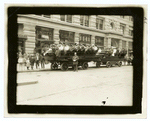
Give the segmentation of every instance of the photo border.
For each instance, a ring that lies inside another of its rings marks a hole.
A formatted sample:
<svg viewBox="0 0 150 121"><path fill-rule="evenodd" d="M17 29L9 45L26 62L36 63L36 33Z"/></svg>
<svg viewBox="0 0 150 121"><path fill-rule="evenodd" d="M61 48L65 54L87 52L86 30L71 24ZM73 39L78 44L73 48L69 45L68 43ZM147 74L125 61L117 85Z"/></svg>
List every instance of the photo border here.
<svg viewBox="0 0 150 121"><path fill-rule="evenodd" d="M142 93L143 71L143 27L144 15L144 11L142 7L50 7L38 7L28 7L16 6L12 6L7 8L8 29L7 27L8 33L7 32L8 41L8 49L7 47L8 55L8 83L7 87L8 91L7 95L8 97L8 104L7 102L8 108L8 113L12 114L21 113L36 113L41 114L45 113L58 114L133 114L142 113L141 108L142 110ZM17 85L16 81L17 81L17 70L16 66L17 62L17 14L38 14L36 13L40 14L44 13L45 14L71 14L98 15L129 15L133 16L134 20L133 25L134 29L133 30L133 54L134 58L133 63L133 106L64 106L58 105L54 106L42 105L43 106L35 105L16 105L16 94L17 88L16 90Z"/></svg>

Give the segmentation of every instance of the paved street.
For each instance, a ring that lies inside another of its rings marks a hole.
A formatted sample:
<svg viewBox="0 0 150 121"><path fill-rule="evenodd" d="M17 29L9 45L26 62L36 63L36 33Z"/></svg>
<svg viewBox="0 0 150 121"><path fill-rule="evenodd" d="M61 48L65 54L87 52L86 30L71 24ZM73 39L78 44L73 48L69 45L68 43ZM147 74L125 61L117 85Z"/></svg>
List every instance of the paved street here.
<svg viewBox="0 0 150 121"><path fill-rule="evenodd" d="M18 76L17 82L23 82L34 81L38 83L24 84L26 85L19 85L17 88L17 104L38 105L105 105L111 105L111 106L115 105L120 106L118 105L127 106L132 105L132 82L133 84L132 75L132 66L127 66L106 68L105 66L100 68L92 67L92 66L85 70L79 69L79 72L73 72L72 68L67 71L56 70L54 71L48 70L37 72L28 72L18 73L17 78Z"/></svg>

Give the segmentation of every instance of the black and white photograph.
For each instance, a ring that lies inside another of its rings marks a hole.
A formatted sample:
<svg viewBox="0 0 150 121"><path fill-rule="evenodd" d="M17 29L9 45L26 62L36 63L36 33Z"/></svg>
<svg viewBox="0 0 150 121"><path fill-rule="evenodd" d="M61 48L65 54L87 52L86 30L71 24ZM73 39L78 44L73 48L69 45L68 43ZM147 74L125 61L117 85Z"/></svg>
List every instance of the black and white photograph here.
<svg viewBox="0 0 150 121"><path fill-rule="evenodd" d="M17 104L32 105L89 105L132 106L133 70L132 64L133 56L133 50L132 46L133 40L133 17L129 16L83 15L35 15L24 14L22 15L17 15L18 29L18 48L17 79Z"/></svg>
<svg viewBox="0 0 150 121"><path fill-rule="evenodd" d="M72 7L67 8L63 7L52 7L44 6L40 7L24 6L10 6L8 9L8 35L7 33L8 41L8 99L8 108L9 112L34 113L47 113L49 112L54 113L91 114L94 110L93 114L111 114L128 113L141 113L142 107L142 95L143 53L143 26L144 18L143 9L139 7L108 8ZM100 109L98 112L95 108ZM14 112L13 108L16 109ZM117 112L118 110L122 112Z"/></svg>

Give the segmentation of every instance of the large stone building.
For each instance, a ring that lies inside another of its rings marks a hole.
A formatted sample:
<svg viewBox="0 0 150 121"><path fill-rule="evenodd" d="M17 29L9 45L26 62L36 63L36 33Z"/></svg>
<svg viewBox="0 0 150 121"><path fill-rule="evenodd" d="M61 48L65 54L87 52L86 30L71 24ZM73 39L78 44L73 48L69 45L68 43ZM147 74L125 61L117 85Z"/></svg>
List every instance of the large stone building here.
<svg viewBox="0 0 150 121"><path fill-rule="evenodd" d="M102 48L100 49L108 48L112 46L118 48L124 48L128 50L132 50L133 34L133 20L132 16L120 16L92 15L89 16L81 15L39 15L23 14L19 14L18 17L18 38L19 46L21 49L23 54L24 52L32 54L35 52L35 48L41 48L45 46L48 46L53 43L59 43L60 41L68 43L70 42L81 43L90 44L94 44L98 45Z"/></svg>

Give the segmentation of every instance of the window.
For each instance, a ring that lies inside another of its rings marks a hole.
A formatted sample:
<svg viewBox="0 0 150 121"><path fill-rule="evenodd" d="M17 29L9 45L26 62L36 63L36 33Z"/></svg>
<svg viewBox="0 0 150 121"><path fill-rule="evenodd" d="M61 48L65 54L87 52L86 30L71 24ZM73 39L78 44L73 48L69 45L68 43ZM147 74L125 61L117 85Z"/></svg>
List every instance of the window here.
<svg viewBox="0 0 150 121"><path fill-rule="evenodd" d="M60 15L60 19L61 21L65 21L71 23L72 23L72 15Z"/></svg>
<svg viewBox="0 0 150 121"><path fill-rule="evenodd" d="M104 30L103 29L103 19L97 18L96 19L96 29Z"/></svg>
<svg viewBox="0 0 150 121"><path fill-rule="evenodd" d="M72 21L72 15L67 15L67 22L71 23Z"/></svg>
<svg viewBox="0 0 150 121"><path fill-rule="evenodd" d="M85 15L80 15L80 25L89 27L89 16Z"/></svg>
<svg viewBox="0 0 150 121"><path fill-rule="evenodd" d="M104 49L104 37L102 37L96 36L95 39L95 45L101 46L99 47L102 49Z"/></svg>
<svg viewBox="0 0 150 121"><path fill-rule="evenodd" d="M124 24L120 24L120 28L122 32L123 35L125 32L125 25Z"/></svg>
<svg viewBox="0 0 150 121"><path fill-rule="evenodd" d="M79 34L79 43L84 44L90 44L91 42L91 35L83 34Z"/></svg>
<svg viewBox="0 0 150 121"><path fill-rule="evenodd" d="M133 30L129 30L129 35L132 36L133 36Z"/></svg>
<svg viewBox="0 0 150 121"><path fill-rule="evenodd" d="M60 15L60 19L61 21L65 21L65 15Z"/></svg>
<svg viewBox="0 0 150 121"><path fill-rule="evenodd" d="M110 24L111 28L112 31L115 27L114 23L112 21Z"/></svg>
<svg viewBox="0 0 150 121"><path fill-rule="evenodd" d="M36 39L42 40L45 41L45 40L48 41L46 40L51 41L53 40L53 29L40 27L36 27Z"/></svg>
<svg viewBox="0 0 150 121"><path fill-rule="evenodd" d="M68 43L66 42L74 42L74 32L67 31L61 30L59 32L60 37L59 35L60 39L60 41Z"/></svg>

